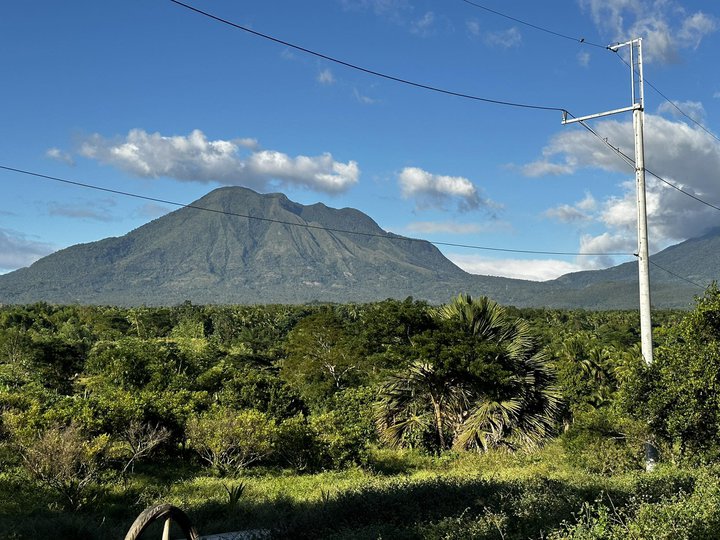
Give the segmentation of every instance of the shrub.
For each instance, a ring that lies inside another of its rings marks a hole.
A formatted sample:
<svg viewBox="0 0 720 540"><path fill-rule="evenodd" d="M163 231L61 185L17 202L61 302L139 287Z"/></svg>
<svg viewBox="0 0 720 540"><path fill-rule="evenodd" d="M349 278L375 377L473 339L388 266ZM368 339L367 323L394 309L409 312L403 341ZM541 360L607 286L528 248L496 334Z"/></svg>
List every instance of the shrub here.
<svg viewBox="0 0 720 540"><path fill-rule="evenodd" d="M321 462L323 466L330 468L341 468L350 465L363 463L366 459L368 452L368 443L373 442L375 433L370 404L372 397L372 392L367 386L338 392L328 401L328 410L309 416L309 425L314 431L321 447Z"/></svg>
<svg viewBox="0 0 720 540"><path fill-rule="evenodd" d="M278 427L277 445L276 449L282 463L299 472L314 470L321 466L322 456L322 447L316 431L302 414L283 421Z"/></svg>
<svg viewBox="0 0 720 540"><path fill-rule="evenodd" d="M61 506L74 510L80 508L85 501L85 496L92 483L98 478L106 449L109 443L109 436L103 435L93 438L86 437L75 424L68 426L58 426L49 428L33 437L28 437L18 434L14 441L22 458L23 466L32 477L59 496Z"/></svg>
<svg viewBox="0 0 720 540"><path fill-rule="evenodd" d="M720 404L720 317L720 289L714 283L707 290L704 296L698 299L695 310L689 313L677 327L668 330L665 342L656 349L654 363L649 366L638 360L629 373L622 390L623 405L635 416L649 423L654 433L682 455L716 459L720 454L720 416L717 411Z"/></svg>
<svg viewBox="0 0 720 540"><path fill-rule="evenodd" d="M600 408L576 414L575 422L561 438L562 445L566 449L570 463L590 472L604 474L615 474L643 468L645 432L643 425L624 416L611 408Z"/></svg>
<svg viewBox="0 0 720 540"><path fill-rule="evenodd" d="M201 458L209 464L221 475L237 472L252 463L267 457L273 450L277 429L273 420L263 413L252 408L239 411L223 408L215 408L189 420L186 429L190 447L197 451Z"/></svg>

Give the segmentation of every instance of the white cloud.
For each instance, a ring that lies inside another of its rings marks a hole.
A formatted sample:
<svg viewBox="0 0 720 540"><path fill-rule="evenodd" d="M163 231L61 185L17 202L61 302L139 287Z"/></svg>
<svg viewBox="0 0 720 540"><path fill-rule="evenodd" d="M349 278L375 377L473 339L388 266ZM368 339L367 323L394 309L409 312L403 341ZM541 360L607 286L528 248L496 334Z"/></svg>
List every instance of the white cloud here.
<svg viewBox="0 0 720 540"><path fill-rule="evenodd" d="M84 219L103 222L108 222L115 219L111 212L110 208L116 205L115 201L111 199L97 200L74 204L66 203L62 204L57 202L52 202L48 204L48 213L52 216L58 216L79 219Z"/></svg>
<svg viewBox="0 0 720 540"><path fill-rule="evenodd" d="M580 51L577 55L578 64L583 67L588 67L590 63L591 56L588 52L584 51Z"/></svg>
<svg viewBox="0 0 720 540"><path fill-rule="evenodd" d="M544 214L547 217L566 223L585 221L592 219L586 213L571 205L564 204L547 210Z"/></svg>
<svg viewBox="0 0 720 540"><path fill-rule="evenodd" d="M522 34L516 27L512 27L504 31L492 32L485 33L484 38L487 45L505 48L510 48L519 46L522 41Z"/></svg>
<svg viewBox="0 0 720 540"><path fill-rule="evenodd" d="M475 37L479 37L481 32L481 28L479 22L476 20L467 20L466 23L466 28L470 36Z"/></svg>
<svg viewBox="0 0 720 540"><path fill-rule="evenodd" d="M523 165L521 170L524 175L530 177L537 177L549 175L559 175L570 174L575 171L575 165L569 162L563 163L556 163L545 160L540 160Z"/></svg>
<svg viewBox="0 0 720 540"><path fill-rule="evenodd" d="M474 234L502 229L507 229L511 226L506 222L500 222L493 220L492 222L486 223L469 223L447 222L423 221L409 223L405 228L406 231L411 233L428 234L444 233L451 234Z"/></svg>
<svg viewBox="0 0 720 540"><path fill-rule="evenodd" d="M366 105L372 105L377 103L380 101L375 99L368 96L361 94L355 87L353 90L353 94L356 100L360 103Z"/></svg>
<svg viewBox="0 0 720 540"><path fill-rule="evenodd" d="M496 276L537 281L551 280L568 273L582 270L586 268L577 263L552 259L489 259L481 256L449 253L445 255L455 264L467 272L474 274Z"/></svg>
<svg viewBox="0 0 720 540"><path fill-rule="evenodd" d="M715 19L701 12L697 12L684 19L678 35L681 40L692 42L692 47L696 49L699 45L703 37L715 31L718 26Z"/></svg>
<svg viewBox="0 0 720 540"><path fill-rule="evenodd" d="M647 169L691 194L717 206L720 202L720 184L717 180L720 167L720 144L700 128L647 113L644 132L645 148L645 162ZM627 181L619 185L620 193L600 202L598 211L594 214L596 223L604 227L606 232L593 237L585 237L581 243L581 251L587 252L622 251L636 251L636 199L634 174L630 168L600 141L588 132L570 129L554 136L543 151L546 159L559 159L575 163L575 168L590 167L626 175ZM647 205L650 247L653 252L676 242L699 236L720 222L720 212L700 203L653 177L649 172L646 176ZM605 120L594 127L601 137L607 137L609 142L630 156L634 155L632 121ZM607 264L607 258L597 264Z"/></svg>
<svg viewBox="0 0 720 540"><path fill-rule="evenodd" d="M716 31L718 27L716 19L700 11L689 14L676 0L580 0L580 4L589 11L596 25L608 40L623 42L636 37L644 37L643 55L645 61L676 62L679 57L680 50L684 48L697 48L704 37Z"/></svg>
<svg viewBox="0 0 720 540"><path fill-rule="evenodd" d="M251 138L239 138L233 140L237 145L248 149L255 150L259 148L259 144L257 139Z"/></svg>
<svg viewBox="0 0 720 540"><path fill-rule="evenodd" d="M468 178L433 174L416 167L406 167L399 173L398 178L402 195L405 199L414 198L419 208L433 207L438 208L444 208L447 202L452 200L457 202L458 210L463 211L475 210L481 207L498 208L497 204L487 199L482 199L475 185Z"/></svg>
<svg viewBox="0 0 720 540"><path fill-rule="evenodd" d="M615 234L607 232L595 236L589 235L582 235L580 242L580 252L586 255L584 262L585 268L605 268L614 265L616 254L623 254L625 255L634 253L637 249L636 237L626 234Z"/></svg>
<svg viewBox="0 0 720 540"><path fill-rule="evenodd" d="M545 216L559 221L565 223L574 223L590 221L593 217L593 212L597 206L596 199L588 192L585 198L573 205L563 204L547 210L544 214Z"/></svg>
<svg viewBox="0 0 720 540"><path fill-rule="evenodd" d="M80 155L118 168L136 176L147 178L168 177L184 181L208 183L213 181L228 185L243 185L262 190L270 186L279 187L292 185L329 193L344 192L358 181L361 172L355 160L344 163L335 161L330 153L312 157L302 155L294 157L272 150L253 151L246 155L241 152L242 148L249 149L258 146L254 139L219 140L209 141L201 130L195 130L187 136L164 136L158 133L148 133L140 129L133 129L124 139L108 140L96 133L81 144Z"/></svg>
<svg viewBox="0 0 720 540"><path fill-rule="evenodd" d="M345 9L357 11L360 10L370 10L379 15L388 15L395 16L410 7L407 0L339 0Z"/></svg>
<svg viewBox="0 0 720 540"><path fill-rule="evenodd" d="M317 79L320 84L327 85L331 85L335 83L335 79L330 69L323 69L318 75Z"/></svg>
<svg viewBox="0 0 720 540"><path fill-rule="evenodd" d="M411 23L410 30L412 33L424 36L430 35L432 32L435 19L434 13L432 11L428 11L420 18L416 20Z"/></svg>
<svg viewBox="0 0 720 540"><path fill-rule="evenodd" d="M54 160L59 161L68 165L74 166L75 164L74 160L70 154L64 152L57 148L53 147L48 149L45 154L46 157Z"/></svg>
<svg viewBox="0 0 720 540"><path fill-rule="evenodd" d="M705 110L703 105L701 102L693 101L674 101L671 103L664 100L658 108L658 114L668 114L676 118L683 118L685 114L697 122L703 123L705 119Z"/></svg>
<svg viewBox="0 0 720 540"><path fill-rule="evenodd" d="M6 229L0 229L0 271L5 272L28 266L40 258L49 254L58 249L50 244L30 239L22 233Z"/></svg>
<svg viewBox="0 0 720 540"><path fill-rule="evenodd" d="M597 206L597 203L594 197L588 192L582 200L578 202L575 206L579 209L588 212L595 210Z"/></svg>
<svg viewBox="0 0 720 540"><path fill-rule="evenodd" d="M719 99L720 97L720 91L718 91L713 94L713 98Z"/></svg>

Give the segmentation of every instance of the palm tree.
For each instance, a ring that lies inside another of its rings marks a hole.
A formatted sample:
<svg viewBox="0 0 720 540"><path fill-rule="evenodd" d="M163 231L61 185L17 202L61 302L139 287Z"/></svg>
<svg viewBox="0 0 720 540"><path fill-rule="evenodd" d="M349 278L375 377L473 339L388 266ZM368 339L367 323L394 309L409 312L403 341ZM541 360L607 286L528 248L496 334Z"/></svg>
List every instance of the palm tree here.
<svg viewBox="0 0 720 540"><path fill-rule="evenodd" d="M455 418L465 403L462 387L451 377L438 373L432 364L416 360L404 371L389 376L381 387L379 393L380 397L375 411L376 423L382 439L392 447L403 446L412 446L412 440L421 438L426 432L435 431L438 447L442 450L449 448L446 435L452 433Z"/></svg>
<svg viewBox="0 0 720 540"><path fill-rule="evenodd" d="M450 303L437 310L435 315L439 324L444 324L448 332L455 332L453 339L462 341L462 358L453 356L451 351L441 367L437 358L424 358L407 369L390 377L380 389L378 422L383 439L399 446L410 430L420 430L433 426L441 449L448 448L448 437L454 448L485 450L494 446L523 447L536 445L552 431L559 408L559 392L553 385L554 377L547 354L536 347L527 323L510 317L502 307L484 296L475 301L468 295L460 295ZM469 358L467 343L472 345Z"/></svg>

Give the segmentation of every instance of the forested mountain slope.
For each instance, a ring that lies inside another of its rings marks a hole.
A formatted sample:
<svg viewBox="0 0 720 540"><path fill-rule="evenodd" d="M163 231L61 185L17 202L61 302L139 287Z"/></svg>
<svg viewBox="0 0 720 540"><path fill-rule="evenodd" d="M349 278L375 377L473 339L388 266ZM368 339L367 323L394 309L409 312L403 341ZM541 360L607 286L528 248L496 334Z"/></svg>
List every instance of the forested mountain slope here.
<svg viewBox="0 0 720 540"><path fill-rule="evenodd" d="M545 283L468 274L453 264L431 243L402 237L383 231L369 216L352 208L334 209L321 204L301 205L278 193L263 195L242 187L225 187L213 191L190 205L211 211L186 206L121 236L73 246L40 259L31 266L0 276L0 303L24 303L35 302L131 305L171 305L183 302L226 304L336 302L361 302L411 296L439 304L459 292L490 296L502 304L597 309L631 309L637 306L637 266L632 262L604 270L573 273ZM655 255L651 260L660 266L650 268L655 307L687 307L702 289L673 275L683 276L705 286L720 274L720 234L717 230L701 238L689 240Z"/></svg>

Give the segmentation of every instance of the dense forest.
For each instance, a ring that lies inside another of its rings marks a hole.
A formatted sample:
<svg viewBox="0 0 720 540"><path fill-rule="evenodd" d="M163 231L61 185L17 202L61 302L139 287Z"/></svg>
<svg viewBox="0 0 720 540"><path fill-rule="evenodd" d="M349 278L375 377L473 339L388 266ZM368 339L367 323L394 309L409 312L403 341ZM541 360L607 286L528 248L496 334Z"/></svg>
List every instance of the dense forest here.
<svg viewBox="0 0 720 540"><path fill-rule="evenodd" d="M654 312L655 362L646 367L639 350L637 313L503 308L487 298L460 295L440 307L413 300L331 305L199 306L188 303L168 308L31 305L0 307L0 538L122 538L135 516L148 505L167 500L185 509L203 533L255 529L276 538L717 538L720 522L720 469L715 465L720 454L720 290L713 284L691 310ZM644 442L655 444L662 456L656 471L644 472Z"/></svg>

